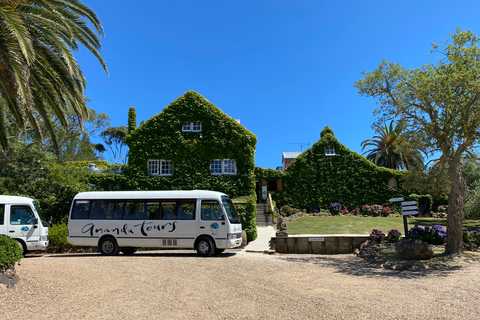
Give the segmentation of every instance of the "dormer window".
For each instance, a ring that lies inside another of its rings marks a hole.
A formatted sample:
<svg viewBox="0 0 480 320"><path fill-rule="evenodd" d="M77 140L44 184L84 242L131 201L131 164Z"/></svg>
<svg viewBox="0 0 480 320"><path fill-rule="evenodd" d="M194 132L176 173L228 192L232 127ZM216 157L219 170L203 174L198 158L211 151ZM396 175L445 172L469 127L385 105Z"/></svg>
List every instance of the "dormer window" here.
<svg viewBox="0 0 480 320"><path fill-rule="evenodd" d="M182 127L182 132L201 132L201 122L197 121L198 122L184 122L184 123Z"/></svg>
<svg viewBox="0 0 480 320"><path fill-rule="evenodd" d="M330 147L326 147L325 150L325 155L328 156L333 156L335 155L335 151L334 147L328 146Z"/></svg>

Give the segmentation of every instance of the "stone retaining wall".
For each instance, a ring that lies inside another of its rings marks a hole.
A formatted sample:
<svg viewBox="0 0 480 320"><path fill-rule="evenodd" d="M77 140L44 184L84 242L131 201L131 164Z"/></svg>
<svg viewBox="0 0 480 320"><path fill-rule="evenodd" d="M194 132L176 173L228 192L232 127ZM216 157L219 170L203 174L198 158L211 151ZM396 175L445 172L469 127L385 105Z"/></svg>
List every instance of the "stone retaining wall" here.
<svg viewBox="0 0 480 320"><path fill-rule="evenodd" d="M353 253L354 249L360 246L364 242L369 239L369 235L292 235L294 236L282 237L276 237L272 238L275 243L275 251L279 253L304 253L327 254L342 254Z"/></svg>

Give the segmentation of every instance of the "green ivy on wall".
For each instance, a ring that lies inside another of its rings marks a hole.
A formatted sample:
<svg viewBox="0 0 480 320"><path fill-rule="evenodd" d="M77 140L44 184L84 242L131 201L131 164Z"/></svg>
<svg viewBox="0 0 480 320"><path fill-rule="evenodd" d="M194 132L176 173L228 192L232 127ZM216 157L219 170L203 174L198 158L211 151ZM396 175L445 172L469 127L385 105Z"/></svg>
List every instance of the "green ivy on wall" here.
<svg viewBox="0 0 480 320"><path fill-rule="evenodd" d="M353 152L343 145L335 138L332 130L328 126L321 132L321 139L291 162L284 173L283 184L283 191L278 196L278 201L283 204L287 204L303 208L308 208L314 206L319 206L326 209L331 203L338 202L349 208L366 204L388 204L388 199L402 194L400 187L402 180L402 172L385 168L378 167L359 154ZM398 183L398 188L388 187L390 178L395 178ZM336 155L325 155L325 147L333 147Z"/></svg>
<svg viewBox="0 0 480 320"><path fill-rule="evenodd" d="M202 96L193 91L189 91L165 107L162 112L156 115L135 129L131 128L126 140L130 150L128 169L125 179L121 178L124 190L166 190L199 189L221 191L232 197L253 195L255 190L254 177L254 157L257 137ZM173 176L152 176L147 173L147 163L149 159L173 161ZM210 171L210 162L216 159L229 159L236 161L237 175L212 175ZM185 121L192 122L201 122L201 132L182 132L182 127ZM129 115L135 115L134 110L130 109ZM134 119L129 119L129 123L135 123Z"/></svg>

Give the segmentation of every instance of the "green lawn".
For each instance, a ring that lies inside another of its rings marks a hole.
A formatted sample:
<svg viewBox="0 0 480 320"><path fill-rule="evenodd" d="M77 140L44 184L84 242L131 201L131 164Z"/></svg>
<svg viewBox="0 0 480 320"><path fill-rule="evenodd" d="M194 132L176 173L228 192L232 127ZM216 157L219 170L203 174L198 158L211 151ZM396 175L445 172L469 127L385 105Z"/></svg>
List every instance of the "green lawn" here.
<svg viewBox="0 0 480 320"><path fill-rule="evenodd" d="M390 230L397 229L404 235L403 217L397 217L393 218L371 217L329 216L322 216L320 217L305 217L299 218L292 222L287 224L287 230L289 234L370 234L373 229L379 229L385 234ZM446 227L446 219L436 218L407 218L409 229L416 224L421 227L439 225ZM464 220L464 229L473 230L480 228L480 220Z"/></svg>

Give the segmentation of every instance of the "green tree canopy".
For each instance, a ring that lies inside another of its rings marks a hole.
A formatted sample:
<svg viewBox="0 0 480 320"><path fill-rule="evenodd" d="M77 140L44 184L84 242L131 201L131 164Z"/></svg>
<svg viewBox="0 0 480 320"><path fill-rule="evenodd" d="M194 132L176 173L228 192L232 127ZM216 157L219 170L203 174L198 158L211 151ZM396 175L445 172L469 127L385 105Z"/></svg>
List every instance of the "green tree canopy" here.
<svg viewBox="0 0 480 320"><path fill-rule="evenodd" d="M386 124L382 125L374 124L375 131L377 134L371 139L366 140L362 142L362 151L367 147L372 147L363 154L367 154L366 158L379 166L385 167L396 170L403 169L407 170L413 167L421 167L423 164L423 159L419 151L409 147L407 137L404 131L405 125L402 121L395 126L393 119L388 126Z"/></svg>
<svg viewBox="0 0 480 320"><path fill-rule="evenodd" d="M72 53L82 45L96 57L107 72L106 66L98 51L101 47L98 35L104 35L100 21L92 10L77 0L1 0L0 5L0 145L5 153L8 148L9 135L6 129L13 121L19 131L30 128L36 131L40 141L43 132L48 132L54 145L58 144L50 117L51 114L65 126L68 122L65 110L71 108L82 122L89 111L84 100L85 79ZM44 122L43 128L38 124L41 118Z"/></svg>
<svg viewBox="0 0 480 320"><path fill-rule="evenodd" d="M480 59L479 39L473 32L457 29L456 33L451 33L452 43L443 42L444 47L434 43L431 52L440 54L436 62L427 64L419 68L407 69L396 63L389 62L384 59L373 72L363 72L365 77L354 84L362 95L376 98L380 105L374 112L382 122L397 118L405 122L409 130L418 134L421 149L431 153L440 152L440 162L446 164L452 185L450 192L447 225L447 237L446 254L459 253L463 248L462 230L463 210L467 189L466 183L461 170L461 161L464 155L478 146L480 135Z"/></svg>
<svg viewBox="0 0 480 320"><path fill-rule="evenodd" d="M126 164L127 152L123 150L128 149L126 142L127 130L127 126L120 126L118 127L110 127L104 130L100 135L100 136L104 142L108 147L109 152L111 153L116 165L121 161Z"/></svg>

